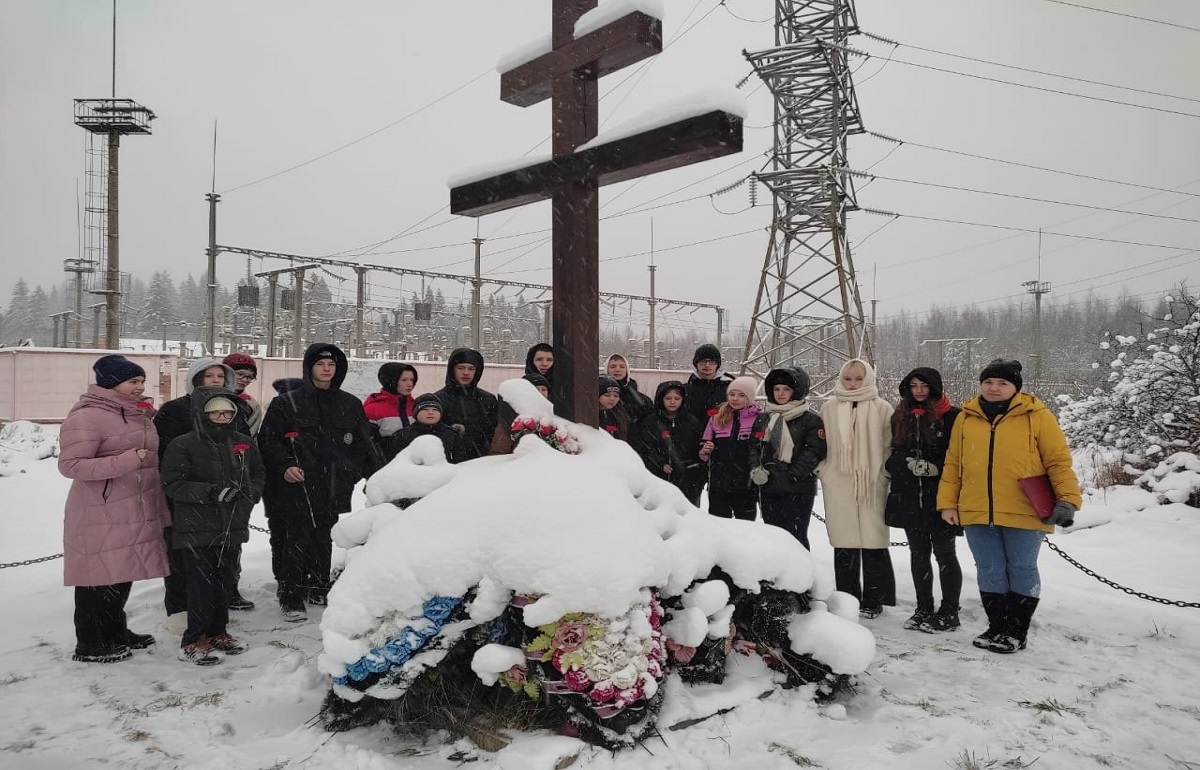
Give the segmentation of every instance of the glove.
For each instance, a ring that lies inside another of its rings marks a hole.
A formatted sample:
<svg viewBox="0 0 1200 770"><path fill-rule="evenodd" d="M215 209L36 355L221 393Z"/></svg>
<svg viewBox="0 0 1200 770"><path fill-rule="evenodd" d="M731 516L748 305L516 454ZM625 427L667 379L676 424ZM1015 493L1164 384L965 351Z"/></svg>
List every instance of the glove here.
<svg viewBox="0 0 1200 770"><path fill-rule="evenodd" d="M456 423L449 425L453 430L460 435L465 434L465 426L461 424Z"/></svg>
<svg viewBox="0 0 1200 770"><path fill-rule="evenodd" d="M1050 515L1044 521L1049 524L1065 527L1071 527L1074 523L1074 516L1076 512L1076 508L1069 502L1061 500L1057 501Z"/></svg>
<svg viewBox="0 0 1200 770"><path fill-rule="evenodd" d="M750 478L753 483L758 486L761 486L767 483L770 474L766 469L760 466L757 466L750 470Z"/></svg>
<svg viewBox="0 0 1200 770"><path fill-rule="evenodd" d="M240 492L240 487L236 486L230 486L222 489L217 495L217 501L223 503L229 502L235 498Z"/></svg>
<svg viewBox="0 0 1200 770"><path fill-rule="evenodd" d="M938 475L939 471L936 465L922 458L914 457L909 457L906 462L907 466L914 476L923 477L934 477Z"/></svg>

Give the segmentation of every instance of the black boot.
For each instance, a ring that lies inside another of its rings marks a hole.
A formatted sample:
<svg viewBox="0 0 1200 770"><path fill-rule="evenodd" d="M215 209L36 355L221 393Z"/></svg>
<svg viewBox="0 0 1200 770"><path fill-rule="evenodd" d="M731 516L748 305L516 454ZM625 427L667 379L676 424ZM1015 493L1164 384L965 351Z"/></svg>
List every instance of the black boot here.
<svg viewBox="0 0 1200 770"><path fill-rule="evenodd" d="M1005 595L1007 610L1007 622L1004 632L992 640L989 648L995 652L1003 654L1010 654L1026 648L1028 630L1034 613L1040 599L1010 592Z"/></svg>
<svg viewBox="0 0 1200 770"><path fill-rule="evenodd" d="M981 601L988 618L988 628L974 639L972 643L975 647L983 649L992 649L992 645L995 639L1004 633L1006 628L1007 602L1006 594L981 592Z"/></svg>

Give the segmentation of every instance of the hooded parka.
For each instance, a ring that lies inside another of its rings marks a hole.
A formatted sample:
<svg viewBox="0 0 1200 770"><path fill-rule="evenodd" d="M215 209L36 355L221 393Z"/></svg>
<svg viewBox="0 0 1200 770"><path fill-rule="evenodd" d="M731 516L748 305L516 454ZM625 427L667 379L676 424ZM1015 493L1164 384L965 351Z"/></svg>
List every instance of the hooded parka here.
<svg viewBox="0 0 1200 770"><path fill-rule="evenodd" d="M943 382L939 371L926 367L918 367L910 372L899 384L901 403L893 415L892 447L885 466L891 478L885 512L885 521L889 526L904 529L917 529L933 532L950 526L943 522L937 507L937 496L953 426L961 410L952 406L939 416L934 405L943 398ZM909 398L909 389L912 379L918 379L929 386L930 394L925 404L919 405L920 413L913 412ZM908 464L910 458L926 460L938 469L939 476L915 476ZM908 420L906 438L895 428L897 420ZM962 534L961 527L952 527L956 534Z"/></svg>
<svg viewBox="0 0 1200 770"><path fill-rule="evenodd" d="M260 453L249 435L237 431L232 424L215 424L205 415L204 410L209 401L221 397L235 402L237 396L224 388L201 386L191 392L194 430L170 443L161 467L164 492L174 503L172 548L228 548L248 541L251 510L261 497L265 481L265 472ZM217 499L222 490L231 487L238 491L233 498L223 503Z"/></svg>
<svg viewBox="0 0 1200 770"><path fill-rule="evenodd" d="M483 356L477 351L469 348L458 348L452 352L447 362L446 385L435 394L442 405L442 421L450 426L462 425L464 459L473 459L488 455L498 420L497 398L489 392L478 387L484 368ZM475 366L474 378L468 387L459 385L454 375L455 365L466 363Z"/></svg>
<svg viewBox="0 0 1200 770"><path fill-rule="evenodd" d="M983 524L1052 532L1055 526L1043 523L1020 486L1020 478L1048 474L1057 499L1081 508L1082 499L1066 439L1054 416L1040 399L1023 391L1013 396L1006 412L990 423L980 407L980 396L967 400L953 426L937 496L937 509L957 509L963 526Z"/></svg>

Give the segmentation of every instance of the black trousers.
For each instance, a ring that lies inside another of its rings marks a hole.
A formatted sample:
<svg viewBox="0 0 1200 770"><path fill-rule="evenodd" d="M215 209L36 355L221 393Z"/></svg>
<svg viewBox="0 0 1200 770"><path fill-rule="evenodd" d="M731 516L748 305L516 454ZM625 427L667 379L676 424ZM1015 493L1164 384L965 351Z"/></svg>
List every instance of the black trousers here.
<svg viewBox="0 0 1200 770"><path fill-rule="evenodd" d="M187 599L188 625L181 642L181 646L187 646L203 636L215 636L226 632L228 621L228 596L231 586L236 586L235 568L236 564L236 553L233 549L188 547L175 549L185 568Z"/></svg>
<svg viewBox="0 0 1200 770"><path fill-rule="evenodd" d="M338 519L336 514L317 514L311 518L306 514L301 516L268 515L273 572L278 586L277 593L281 604L303 602L310 593L323 593L329 591L332 550L331 529Z"/></svg>
<svg viewBox="0 0 1200 770"><path fill-rule="evenodd" d="M753 521L757 515L757 495L755 491L733 492L715 490L710 487L708 498L709 507L708 512L713 515L722 517Z"/></svg>
<svg viewBox="0 0 1200 770"><path fill-rule="evenodd" d="M89 649L118 647L127 644L128 627L124 608L130 594L132 583L127 582L106 586L75 586L75 602L74 621L78 650L82 652Z"/></svg>
<svg viewBox="0 0 1200 770"><path fill-rule="evenodd" d="M767 524L777 526L787 531L801 543L806 550L811 550L807 534L812 514L816 494L787 495L764 492L760 496L763 520Z"/></svg>
<svg viewBox="0 0 1200 770"><path fill-rule="evenodd" d="M169 574L163 578L165 611L168 616L188 610L187 583L186 568L180 556L180 551L174 548L172 544L172 527L163 528L166 542Z"/></svg>
<svg viewBox="0 0 1200 770"><path fill-rule="evenodd" d="M921 529L905 529L910 551L910 562L917 601L917 610L934 611L933 584L934 580L931 556L936 559L942 594L941 611L946 612L958 612L963 576L956 552L956 537L954 531L948 527L940 527L931 532Z"/></svg>
<svg viewBox="0 0 1200 770"><path fill-rule="evenodd" d="M834 565L836 589L854 596L860 600L861 607L865 609L878 609L885 605L893 607L896 603L895 577L889 551L885 549L862 549L834 548Z"/></svg>

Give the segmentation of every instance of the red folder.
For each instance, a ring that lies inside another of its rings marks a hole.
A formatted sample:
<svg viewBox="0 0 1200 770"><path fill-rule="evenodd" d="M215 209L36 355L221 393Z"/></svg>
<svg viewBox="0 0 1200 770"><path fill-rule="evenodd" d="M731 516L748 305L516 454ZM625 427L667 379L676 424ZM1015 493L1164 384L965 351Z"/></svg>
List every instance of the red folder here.
<svg viewBox="0 0 1200 770"><path fill-rule="evenodd" d="M1023 491L1034 507L1039 517L1044 520L1051 515L1056 502L1056 496L1048 475L1042 475L1033 477L1025 477L1018 480Z"/></svg>

